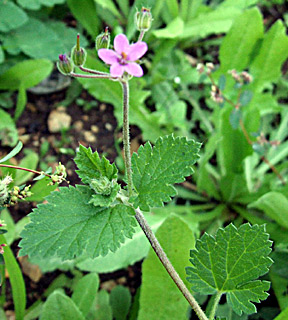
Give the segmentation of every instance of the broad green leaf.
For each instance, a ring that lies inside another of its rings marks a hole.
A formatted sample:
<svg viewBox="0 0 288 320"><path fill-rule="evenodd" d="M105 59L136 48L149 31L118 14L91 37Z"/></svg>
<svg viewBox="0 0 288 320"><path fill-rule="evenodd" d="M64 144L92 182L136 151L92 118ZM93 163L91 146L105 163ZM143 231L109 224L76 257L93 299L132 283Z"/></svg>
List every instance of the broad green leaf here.
<svg viewBox="0 0 288 320"><path fill-rule="evenodd" d="M234 69L238 71L242 71L247 67L249 62L251 58L251 54L257 41L263 37L263 26L262 17L260 12L257 8L253 8L244 12L243 14L236 18L231 28L226 36L223 41L220 48L220 54L221 70L223 73L229 70Z"/></svg>
<svg viewBox="0 0 288 320"><path fill-rule="evenodd" d="M20 140L15 147L14 147L12 151L11 151L4 157L0 160L0 163L2 163L10 159L20 152L23 146L23 144Z"/></svg>
<svg viewBox="0 0 288 320"><path fill-rule="evenodd" d="M31 152L21 160L19 164L20 167L28 168L30 169L35 170L39 161L39 157L37 153L33 152ZM33 173L22 170L16 170L15 178L14 181L15 185L20 185L26 183L28 180L32 178L34 174Z"/></svg>
<svg viewBox="0 0 288 320"><path fill-rule="evenodd" d="M49 22L45 23L34 18L29 18L28 22L20 28L8 34L4 39L4 45L7 51L11 54L13 50L20 50L30 57L37 59L45 58L56 62L60 53L69 53L75 44L77 34L76 30L65 26L64 23L56 22L53 23ZM87 43L83 36L81 36L81 46L85 46ZM33 43L31 43L31 36L33 36Z"/></svg>
<svg viewBox="0 0 288 320"><path fill-rule="evenodd" d="M88 203L93 192L89 187L77 185L76 187L62 188L58 191L52 192L47 198L48 204L41 204L30 214L31 222L26 226L21 235L23 239L20 244L21 248L20 255L28 254L30 257L39 256L44 258L56 255L63 260L73 259L75 256L79 256L86 251L89 257L93 258L99 255L106 255L109 250L116 251L124 241L126 236L131 238L134 231L135 221L133 209L124 205L120 204L110 208L97 207Z"/></svg>
<svg viewBox="0 0 288 320"><path fill-rule="evenodd" d="M19 28L21 26L27 22L28 18L26 13L20 8L11 1L1 0L0 1L0 8L1 6L0 15L0 31L3 32L7 32L11 30Z"/></svg>
<svg viewBox="0 0 288 320"><path fill-rule="evenodd" d="M186 267L188 281L192 284L192 290L204 294L212 294L221 293L227 295L227 302L237 314L241 315L242 313L251 314L256 312L256 306L251 302L259 302L266 299L268 295L265 291L269 290L270 283L266 281L255 280L269 271L272 261L268 256L271 251L270 247L272 242L268 240L268 235L265 231L265 227L256 225L252 226L248 224L241 225L239 229L231 224L224 229L220 228L216 233L215 237L205 234L196 243L196 249L190 252L192 267Z"/></svg>
<svg viewBox="0 0 288 320"><path fill-rule="evenodd" d="M129 265L133 265L134 263L143 259L147 254L149 250L150 246L148 241L141 228L138 225L135 229L135 233L132 239L127 239L123 245L115 252L110 252L104 257L100 257L93 259L87 258L81 261L81 260L77 263L77 267L81 270L92 272L106 273L111 272L128 267ZM166 218L168 214L156 214L146 213L145 217L154 233L158 229Z"/></svg>
<svg viewBox="0 0 288 320"><path fill-rule="evenodd" d="M151 247L149 253L142 266L142 282L140 296L140 308L137 320L155 319L160 320L168 319L187 320L187 313L188 303L174 283L152 249ZM193 233L189 227L179 218L175 216L168 217L157 232L156 236L174 267L185 284L188 285L188 283L185 279L185 270L183 267L187 262L189 255L189 250L194 247L195 241Z"/></svg>
<svg viewBox="0 0 288 320"><path fill-rule="evenodd" d="M248 316L245 314L240 315L242 316L237 315L227 303L225 304L219 304L216 311L217 319L230 320L248 320Z"/></svg>
<svg viewBox="0 0 288 320"><path fill-rule="evenodd" d="M288 317L288 307L280 313L276 318L273 319L275 320L286 320Z"/></svg>
<svg viewBox="0 0 288 320"><path fill-rule="evenodd" d="M242 9L249 7L255 4L257 4L258 0L224 0L220 5L220 7L231 7L229 6L236 7Z"/></svg>
<svg viewBox="0 0 288 320"><path fill-rule="evenodd" d="M94 0L97 4L101 5L103 8L107 9L112 12L115 16L119 17L120 15L119 11L115 5L112 0Z"/></svg>
<svg viewBox="0 0 288 320"><path fill-rule="evenodd" d="M240 109L233 109L230 115L229 120L231 125L234 130L238 129L240 121L242 118L242 113Z"/></svg>
<svg viewBox="0 0 288 320"><path fill-rule="evenodd" d="M11 117L8 113L1 109L0 110L0 120L1 118L0 125L0 138L2 145L14 147L18 140L18 133L16 128L15 123Z"/></svg>
<svg viewBox="0 0 288 320"><path fill-rule="evenodd" d="M15 311L16 319L22 319L24 318L26 302L26 298L25 285L21 270L11 249L7 246L4 250L4 254L3 254L5 262L5 266L9 275L9 279L11 284L12 290L12 294ZM0 234L0 243L6 243L6 240L4 236Z"/></svg>
<svg viewBox="0 0 288 320"><path fill-rule="evenodd" d="M76 170L78 176L82 179L83 183L90 183L91 179L98 179L102 177L107 177L111 181L117 178L118 171L114 163L110 164L109 160L108 160L103 156L101 159L97 151L93 153L90 147L86 148L80 144L79 150L75 159L74 160L79 170Z"/></svg>
<svg viewBox="0 0 288 320"><path fill-rule="evenodd" d="M47 196L59 186L57 184L53 185L48 185L51 181L51 179L49 178L43 178L43 179L34 183L31 189L32 195L33 196L29 197L29 201L34 201L39 202L43 201L46 196Z"/></svg>
<svg viewBox="0 0 288 320"><path fill-rule="evenodd" d="M5 58L4 50L3 49L1 45L0 46L0 64L4 62Z"/></svg>
<svg viewBox="0 0 288 320"><path fill-rule="evenodd" d="M272 191L265 194L256 201L252 203L247 207L252 208L256 208L264 211L267 216L274 220L282 227L288 228L288 199L281 193Z"/></svg>
<svg viewBox="0 0 288 320"><path fill-rule="evenodd" d="M82 313L84 317L86 317L90 310L92 306L98 291L99 283L99 278L97 274L95 273L91 273L86 275L78 281L73 291L72 299Z"/></svg>
<svg viewBox="0 0 288 320"><path fill-rule="evenodd" d="M161 137L157 140L153 149L149 141L138 149L138 154L134 153L132 157L133 182L137 195L131 198L135 208L139 206L143 211L149 211L149 207L163 206L163 202L167 202L171 200L171 196L176 196L176 189L171 185L185 181L185 177L193 173L193 165L199 157L198 153L201 144L192 140L188 140L184 137L180 137L174 138L172 134L163 138Z"/></svg>
<svg viewBox="0 0 288 320"><path fill-rule="evenodd" d="M116 320L126 320L127 315L128 315L131 303L131 294L128 288L119 285L112 289L110 295L110 304L112 308L113 318Z"/></svg>
<svg viewBox="0 0 288 320"><path fill-rule="evenodd" d="M5 238L7 242L8 245L11 245L16 238L15 233L15 224L13 219L10 213L7 208L6 208L2 210L0 215L1 219L6 225L7 233L5 234Z"/></svg>
<svg viewBox="0 0 288 320"><path fill-rule="evenodd" d="M97 294L96 298L96 302L94 306L94 309L91 314L91 316L90 318L88 314L88 319L99 320L111 320L113 319L112 315L112 311L111 307L109 303L109 295L107 291L103 290L102 290Z"/></svg>
<svg viewBox="0 0 288 320"><path fill-rule="evenodd" d="M288 298L287 293L288 283L288 279L283 278L273 272L271 272L270 270L269 275L272 285L272 287L276 297L281 310L284 310L288 308Z"/></svg>
<svg viewBox="0 0 288 320"><path fill-rule="evenodd" d="M193 37L198 37L203 38L210 34L216 34L223 33L227 32L230 28L234 20L241 12L241 10L231 7L226 8L222 8L211 12L200 14L195 18L190 20L185 26L183 32L181 36L182 39L185 39Z"/></svg>
<svg viewBox="0 0 288 320"><path fill-rule="evenodd" d="M178 2L177 0L167 0L165 1L169 12L172 17L177 18L177 17L179 13L179 9Z"/></svg>
<svg viewBox="0 0 288 320"><path fill-rule="evenodd" d="M252 92L248 90L244 90L241 94L239 100L239 101L241 105L241 106L245 106L249 104L253 97L253 92Z"/></svg>
<svg viewBox="0 0 288 320"><path fill-rule="evenodd" d="M40 320L49 320L53 319L62 320L84 320L85 318L81 312L75 304L71 298L60 292L54 291L48 298L44 304L40 318Z"/></svg>
<svg viewBox="0 0 288 320"><path fill-rule="evenodd" d="M261 91L265 86L271 82L275 82L280 77L281 73L281 69L283 62L287 59L288 55L288 38L286 34L286 29L281 20L277 20L274 24L266 34L259 50L259 53L251 64L250 71L255 79L251 85L254 90Z"/></svg>
<svg viewBox="0 0 288 320"><path fill-rule="evenodd" d="M57 4L60 4L65 3L66 0L17 0L18 4L22 6L24 8L30 10L38 10L40 9L42 5L50 7L52 7Z"/></svg>
<svg viewBox="0 0 288 320"><path fill-rule="evenodd" d="M51 72L53 68L53 64L49 60L41 59L36 60L27 60L19 63L12 67L0 76L0 89L17 90L21 84L24 90L30 88L36 85L47 77Z"/></svg>
<svg viewBox="0 0 288 320"><path fill-rule="evenodd" d="M81 2L78 0L67 0L67 3L71 11L74 16L82 25L93 38L94 38L98 35L100 27L100 21L97 17L95 2L94 0L81 0Z"/></svg>
<svg viewBox="0 0 288 320"><path fill-rule="evenodd" d="M183 33L184 24L183 20L180 17L176 17L175 19L168 24L165 28L153 31L153 35L157 38L162 38L166 39L173 38L177 37Z"/></svg>
<svg viewBox="0 0 288 320"><path fill-rule="evenodd" d="M27 96L25 88L23 84L20 84L19 90L18 92L16 108L15 113L15 120L18 120L19 116L20 117L24 110L27 102Z"/></svg>

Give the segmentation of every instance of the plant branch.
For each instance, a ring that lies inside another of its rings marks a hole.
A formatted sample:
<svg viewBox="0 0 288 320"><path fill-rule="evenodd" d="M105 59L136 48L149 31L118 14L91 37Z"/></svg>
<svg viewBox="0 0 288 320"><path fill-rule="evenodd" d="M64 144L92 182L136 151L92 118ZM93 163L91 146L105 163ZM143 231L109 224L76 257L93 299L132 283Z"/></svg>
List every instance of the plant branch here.
<svg viewBox="0 0 288 320"><path fill-rule="evenodd" d="M91 69L80 66L79 65L79 69L85 72L98 75L109 75L109 73L98 71Z"/></svg>
<svg viewBox="0 0 288 320"><path fill-rule="evenodd" d="M112 79L111 75L107 74L103 75L98 74L96 75L91 75L79 74L72 72L69 75L69 76L77 78L88 78L105 79Z"/></svg>
<svg viewBox="0 0 288 320"><path fill-rule="evenodd" d="M193 309L197 315L200 320L209 320L193 296L187 288L177 272L174 268L167 256L147 222L144 216L140 210L136 209L135 211L136 213L135 217L143 231L150 243L152 247L162 264L165 268L170 276Z"/></svg>
<svg viewBox="0 0 288 320"><path fill-rule="evenodd" d="M146 31L142 30L141 29L137 42L138 42L142 41L144 37Z"/></svg>
<svg viewBox="0 0 288 320"><path fill-rule="evenodd" d="M221 292L217 292L217 294L212 298L214 299L212 308L209 316L209 320L213 320L215 316L219 302L221 298L222 294Z"/></svg>
<svg viewBox="0 0 288 320"><path fill-rule="evenodd" d="M17 166L10 165L0 164L0 167L13 168L11 169L21 170L33 173L39 175L44 175L51 178L51 176L50 175L43 172L41 172L34 170L30 169Z"/></svg>
<svg viewBox="0 0 288 320"><path fill-rule="evenodd" d="M124 155L124 159L126 171L128 182L128 195L131 196L133 191L132 169L131 162L130 142L129 129L129 85L128 81L123 81L121 82L123 91L123 137Z"/></svg>

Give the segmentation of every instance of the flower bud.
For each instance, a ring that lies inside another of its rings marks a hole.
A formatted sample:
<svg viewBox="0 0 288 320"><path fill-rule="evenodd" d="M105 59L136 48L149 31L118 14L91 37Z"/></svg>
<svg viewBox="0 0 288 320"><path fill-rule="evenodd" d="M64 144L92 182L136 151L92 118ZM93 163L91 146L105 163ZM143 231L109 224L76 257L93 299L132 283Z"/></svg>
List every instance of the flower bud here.
<svg viewBox="0 0 288 320"><path fill-rule="evenodd" d="M103 32L96 37L95 43L95 47L97 51L100 49L109 49L110 41L110 34L108 28L109 27L106 27L104 32Z"/></svg>
<svg viewBox="0 0 288 320"><path fill-rule="evenodd" d="M71 58L74 63L74 65L79 66L85 65L84 64L86 60L87 54L85 49L80 47L80 36L78 33L77 37L77 41L76 45L72 48L71 54Z"/></svg>
<svg viewBox="0 0 288 320"><path fill-rule="evenodd" d="M59 55L59 61L57 63L58 70L64 75L69 75L74 69L74 65L72 60L65 54L61 55Z"/></svg>
<svg viewBox="0 0 288 320"><path fill-rule="evenodd" d="M103 178L102 176L98 179L91 179L90 186L97 194L108 195L110 195L112 191L113 184L113 180L112 183L108 178L104 176Z"/></svg>
<svg viewBox="0 0 288 320"><path fill-rule="evenodd" d="M149 30L151 26L152 20L153 20L152 15L150 11L151 10L144 7L142 7L141 12L137 11L135 15L135 23L137 30L141 31L145 31L145 32Z"/></svg>

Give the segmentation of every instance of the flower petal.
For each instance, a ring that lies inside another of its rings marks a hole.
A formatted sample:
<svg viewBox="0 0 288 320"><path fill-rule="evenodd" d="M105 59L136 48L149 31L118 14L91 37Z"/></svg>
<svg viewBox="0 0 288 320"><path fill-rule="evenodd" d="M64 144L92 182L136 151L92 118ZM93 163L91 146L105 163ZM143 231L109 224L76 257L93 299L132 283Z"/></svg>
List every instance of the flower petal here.
<svg viewBox="0 0 288 320"><path fill-rule="evenodd" d="M129 42L127 38L124 34L118 34L114 39L114 48L117 53L121 55L123 51L126 54L129 49Z"/></svg>
<svg viewBox="0 0 288 320"><path fill-rule="evenodd" d="M125 71L131 75L136 77L140 77L143 76L143 71L140 65L139 64L132 62L134 63L130 63L124 66Z"/></svg>
<svg viewBox="0 0 288 320"><path fill-rule="evenodd" d="M99 49L98 51L98 55L100 59L102 59L105 63L110 64L116 63L118 61L118 57L117 53L113 50L107 49Z"/></svg>
<svg viewBox="0 0 288 320"><path fill-rule="evenodd" d="M137 43L130 45L129 49L127 53L127 60L131 61L135 61L142 57L146 52L148 49L148 47L146 43L144 42L137 42Z"/></svg>
<svg viewBox="0 0 288 320"><path fill-rule="evenodd" d="M119 64L120 63L114 63L116 64L112 64L110 68L110 73L112 77L121 77L123 75L124 71L124 66Z"/></svg>

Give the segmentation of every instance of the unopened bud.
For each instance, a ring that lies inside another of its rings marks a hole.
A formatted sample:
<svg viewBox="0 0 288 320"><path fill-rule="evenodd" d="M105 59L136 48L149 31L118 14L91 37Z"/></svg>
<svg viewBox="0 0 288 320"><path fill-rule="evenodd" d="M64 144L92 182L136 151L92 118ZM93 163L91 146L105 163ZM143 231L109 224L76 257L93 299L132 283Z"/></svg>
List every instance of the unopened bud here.
<svg viewBox="0 0 288 320"><path fill-rule="evenodd" d="M241 71L241 76L243 80L244 84L248 84L252 82L253 80L252 74L251 76L248 72L244 71L242 73Z"/></svg>
<svg viewBox="0 0 288 320"><path fill-rule="evenodd" d="M204 64L202 63L198 63L196 67L196 71L197 70L199 74L202 74L205 70Z"/></svg>
<svg viewBox="0 0 288 320"><path fill-rule="evenodd" d="M85 65L84 64L86 60L87 54L85 50L85 49L80 47L80 36L78 33L77 37L77 41L76 45L72 48L71 54L71 58L74 63L74 65L79 66Z"/></svg>
<svg viewBox="0 0 288 320"><path fill-rule="evenodd" d="M152 15L150 11L151 10L144 7L142 7L141 12L137 11L135 15L135 23L137 30L141 31L145 31L145 32L149 30L151 26L152 20L153 20Z"/></svg>
<svg viewBox="0 0 288 320"><path fill-rule="evenodd" d="M206 71L210 74L215 68L215 67L213 63L208 62L207 64L206 62L206 66L208 70Z"/></svg>
<svg viewBox="0 0 288 320"><path fill-rule="evenodd" d="M108 27L106 27L104 32L103 32L96 37L95 43L95 47L97 51L100 49L108 49L110 45L110 35Z"/></svg>
<svg viewBox="0 0 288 320"><path fill-rule="evenodd" d="M57 63L58 70L64 75L69 75L74 69L74 65L72 60L65 54L61 54L60 56L59 54L59 61Z"/></svg>

